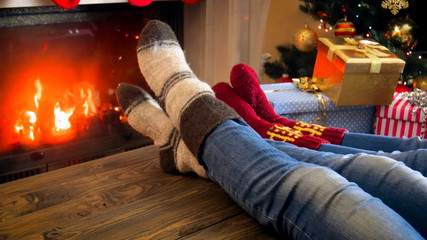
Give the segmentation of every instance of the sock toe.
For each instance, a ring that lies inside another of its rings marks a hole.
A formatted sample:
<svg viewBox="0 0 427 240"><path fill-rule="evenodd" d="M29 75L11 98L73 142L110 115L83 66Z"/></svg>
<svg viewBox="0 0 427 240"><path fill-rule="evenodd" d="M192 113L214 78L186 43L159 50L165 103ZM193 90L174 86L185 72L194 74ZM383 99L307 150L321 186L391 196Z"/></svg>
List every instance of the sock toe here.
<svg viewBox="0 0 427 240"><path fill-rule="evenodd" d="M120 83L117 88L116 91L116 95L123 112L127 115L132 111L132 109L140 103L149 100L150 98L146 92L140 88L131 84L125 83Z"/></svg>
<svg viewBox="0 0 427 240"><path fill-rule="evenodd" d="M253 107L256 107L257 99L256 100L257 92L260 87L258 87L259 83L255 72L252 68L245 64L240 63L234 66L231 71L230 76L230 82L233 87L238 94Z"/></svg>
<svg viewBox="0 0 427 240"><path fill-rule="evenodd" d="M142 47L143 48L148 47L153 47L150 45L156 45L161 44L167 42L178 42L178 41L172 29L167 24L157 20L150 20L142 30L140 34L140 39L138 43L138 51L140 51Z"/></svg>

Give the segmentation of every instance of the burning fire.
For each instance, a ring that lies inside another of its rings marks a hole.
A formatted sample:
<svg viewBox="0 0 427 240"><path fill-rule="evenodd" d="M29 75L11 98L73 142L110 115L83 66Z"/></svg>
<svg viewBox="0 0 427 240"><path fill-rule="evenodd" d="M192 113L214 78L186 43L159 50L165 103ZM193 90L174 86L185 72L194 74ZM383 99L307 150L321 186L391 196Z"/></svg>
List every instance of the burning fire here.
<svg viewBox="0 0 427 240"><path fill-rule="evenodd" d="M98 111L93 98L93 90L90 88L81 88L78 94L67 93L64 104L64 99L58 99L53 107L46 110L46 105L43 110L41 110L43 91L44 90L39 78L35 82L36 93L34 95L34 105L33 109L24 110L18 118L14 126L14 130L18 135L18 141L28 144L34 142L40 142L42 134L46 139L55 139L55 141L69 140L74 137L77 123L73 122L71 118L80 119L84 116L86 118L91 116ZM44 114L49 113L47 117L40 115L38 115L43 113ZM62 107L61 105L64 105L68 107Z"/></svg>
<svg viewBox="0 0 427 240"><path fill-rule="evenodd" d="M57 102L54 109L55 123L56 131L67 130L71 128L71 124L69 120L70 116L73 114L75 107L73 107L70 109L69 109L66 111L61 110L60 105L59 107L59 102Z"/></svg>

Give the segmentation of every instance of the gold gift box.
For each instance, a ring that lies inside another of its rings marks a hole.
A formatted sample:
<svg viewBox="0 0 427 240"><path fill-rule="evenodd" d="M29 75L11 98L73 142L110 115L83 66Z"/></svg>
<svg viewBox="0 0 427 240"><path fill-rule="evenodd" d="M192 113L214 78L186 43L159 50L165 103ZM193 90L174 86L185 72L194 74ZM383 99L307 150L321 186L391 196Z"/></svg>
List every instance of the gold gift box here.
<svg viewBox="0 0 427 240"><path fill-rule="evenodd" d="M387 105L392 102L393 96L400 74L403 70L405 62L380 44L370 40L361 40L337 38L319 38L317 49L318 51L313 74L313 78L316 78L316 84L332 101L336 106L369 105Z"/></svg>

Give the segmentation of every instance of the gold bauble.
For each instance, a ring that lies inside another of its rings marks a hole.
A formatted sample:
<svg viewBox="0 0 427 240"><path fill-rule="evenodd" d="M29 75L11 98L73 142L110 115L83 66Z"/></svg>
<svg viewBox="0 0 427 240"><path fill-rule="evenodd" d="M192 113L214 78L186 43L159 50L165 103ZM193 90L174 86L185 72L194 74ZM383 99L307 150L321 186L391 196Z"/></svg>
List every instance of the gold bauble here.
<svg viewBox="0 0 427 240"><path fill-rule="evenodd" d="M419 76L415 79L413 87L416 88L420 89L424 91L427 91L427 76Z"/></svg>
<svg viewBox="0 0 427 240"><path fill-rule="evenodd" d="M318 36L316 32L307 27L300 29L295 33L294 40L294 44L298 50L304 52L308 52L313 51L316 47L318 39Z"/></svg>

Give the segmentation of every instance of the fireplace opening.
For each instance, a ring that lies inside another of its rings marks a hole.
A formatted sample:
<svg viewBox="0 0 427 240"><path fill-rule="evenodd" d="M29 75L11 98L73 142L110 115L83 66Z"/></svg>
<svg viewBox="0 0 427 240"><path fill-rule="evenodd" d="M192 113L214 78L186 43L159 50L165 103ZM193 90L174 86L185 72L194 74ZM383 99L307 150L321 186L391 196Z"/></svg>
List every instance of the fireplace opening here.
<svg viewBox="0 0 427 240"><path fill-rule="evenodd" d="M0 106L0 183L10 181L83 162L151 144L151 140L135 132L128 124L116 101L115 90L118 83L125 82L136 84L148 90L137 64L136 47L141 29L151 19L157 19L167 22L175 32L180 42L183 38L183 4L176 1L167 2L159 1L142 8L132 6L127 3L117 4L100 4L79 6L71 10L63 10L56 7L44 7L0 9L0 58L3 62L0 66L0 95L2 99Z"/></svg>

